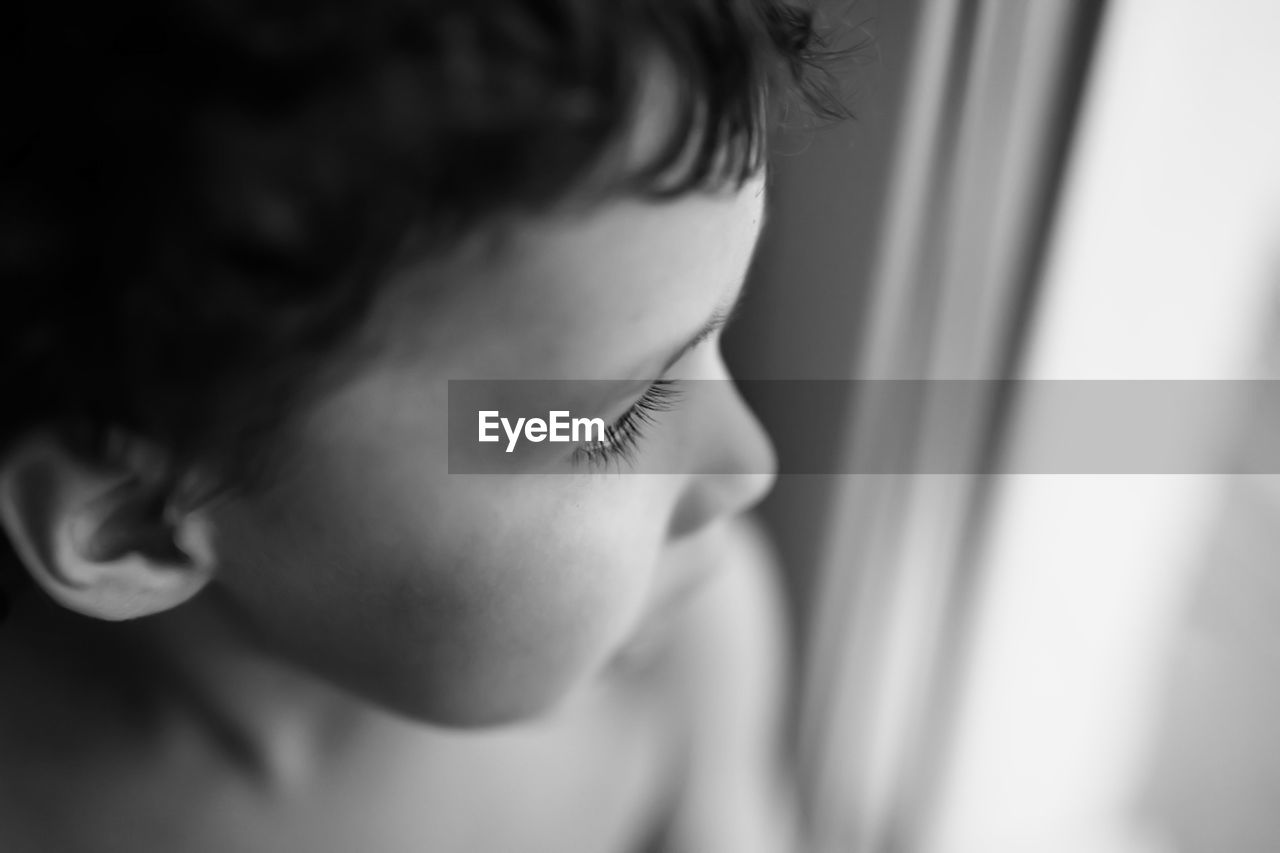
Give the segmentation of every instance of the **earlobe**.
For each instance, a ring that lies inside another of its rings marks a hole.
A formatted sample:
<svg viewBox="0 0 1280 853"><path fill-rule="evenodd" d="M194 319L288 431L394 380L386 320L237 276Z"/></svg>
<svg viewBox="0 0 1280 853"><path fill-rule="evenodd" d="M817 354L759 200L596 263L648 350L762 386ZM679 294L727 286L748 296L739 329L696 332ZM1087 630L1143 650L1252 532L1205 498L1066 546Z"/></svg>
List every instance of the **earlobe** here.
<svg viewBox="0 0 1280 853"><path fill-rule="evenodd" d="M151 471L144 470L146 454L107 466L87 462L70 451L57 437L43 432L19 440L0 461L0 525L30 574L49 596L69 609L101 619L122 620L153 614L179 605L200 591L214 575L215 562L208 522L199 511L176 512Z"/></svg>

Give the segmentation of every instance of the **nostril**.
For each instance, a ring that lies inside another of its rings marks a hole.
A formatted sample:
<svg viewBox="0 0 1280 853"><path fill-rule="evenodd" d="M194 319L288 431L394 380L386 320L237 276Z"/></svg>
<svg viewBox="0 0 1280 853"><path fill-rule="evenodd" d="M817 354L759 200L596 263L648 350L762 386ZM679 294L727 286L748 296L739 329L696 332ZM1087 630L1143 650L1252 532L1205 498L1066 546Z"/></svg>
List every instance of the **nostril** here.
<svg viewBox="0 0 1280 853"><path fill-rule="evenodd" d="M777 476L771 472L751 473L706 475L695 480L677 505L670 527L670 535L674 538L695 533L719 519L744 512L759 502L771 489Z"/></svg>
<svg viewBox="0 0 1280 853"><path fill-rule="evenodd" d="M752 508L762 500L772 488L776 480L776 475L772 471L748 474L724 475L719 479L724 480L723 487L727 493L724 514L737 514Z"/></svg>

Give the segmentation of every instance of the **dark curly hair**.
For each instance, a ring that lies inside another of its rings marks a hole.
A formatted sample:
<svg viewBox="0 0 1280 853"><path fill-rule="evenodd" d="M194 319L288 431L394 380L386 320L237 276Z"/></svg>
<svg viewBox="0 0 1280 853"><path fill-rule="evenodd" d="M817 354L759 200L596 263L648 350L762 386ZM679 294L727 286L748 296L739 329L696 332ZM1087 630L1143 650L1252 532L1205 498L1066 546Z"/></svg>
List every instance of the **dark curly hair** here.
<svg viewBox="0 0 1280 853"><path fill-rule="evenodd" d="M0 210L0 452L32 427L55 427L86 455L107 453L109 433L140 435L166 450L176 467L212 461L229 482L251 482L252 460L305 392L317 365L356 326L410 231L419 237L419 250L440 251L489 222L546 209L592 183L628 129L645 76L660 62L675 72L679 98L671 136L647 163L609 169L606 192L669 195L745 179L760 168L774 108L785 100L808 105L808 115L837 116L844 110L823 72L824 53L809 11L782 0L136 0L48 3L23 1L5 11L3 170Z"/></svg>

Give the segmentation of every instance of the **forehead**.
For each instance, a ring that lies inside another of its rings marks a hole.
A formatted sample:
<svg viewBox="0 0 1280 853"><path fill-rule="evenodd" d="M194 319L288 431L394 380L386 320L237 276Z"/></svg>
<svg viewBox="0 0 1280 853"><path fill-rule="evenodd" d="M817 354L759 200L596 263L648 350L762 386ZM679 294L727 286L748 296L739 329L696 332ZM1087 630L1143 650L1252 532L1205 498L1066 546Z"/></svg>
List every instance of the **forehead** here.
<svg viewBox="0 0 1280 853"><path fill-rule="evenodd" d="M659 367L665 349L675 349L713 313L733 300L749 265L763 217L764 185L762 177L738 189L691 194L662 202L622 197L587 210L533 219L511 228L498 249L478 247L404 270L391 282L374 323L383 342L402 358L439 367L450 378L613 378L635 374L648 361Z"/></svg>

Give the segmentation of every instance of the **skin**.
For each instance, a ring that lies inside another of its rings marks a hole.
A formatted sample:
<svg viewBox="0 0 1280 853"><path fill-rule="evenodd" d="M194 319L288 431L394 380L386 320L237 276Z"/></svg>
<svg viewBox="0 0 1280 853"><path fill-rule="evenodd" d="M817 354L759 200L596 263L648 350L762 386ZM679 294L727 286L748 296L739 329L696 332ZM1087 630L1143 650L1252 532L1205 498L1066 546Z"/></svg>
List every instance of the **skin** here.
<svg viewBox="0 0 1280 853"><path fill-rule="evenodd" d="M666 360L737 297L760 229L764 187L758 181L731 195L690 197L667 205L622 200L590 214L529 224L508 237L496 258L484 254L402 274L369 324L369 336L382 344L359 374L316 406L289 438L294 460L266 494L228 501L211 510L222 593L269 646L336 682L417 719L451 725L487 725L526 718L549 709L600 668L641 624L697 578L662 572L664 551L724 516L740 512L767 491L773 472L772 450L758 423L728 382L695 395L648 430L638 456L686 461L690 475L592 475L573 465L567 445L542 447L563 457L543 462L569 475L449 475L447 468L447 380L463 378L585 379L657 376ZM713 336L670 368L670 379L728 379ZM441 279L450 295L443 305L431 292Z"/></svg>
<svg viewBox="0 0 1280 853"><path fill-rule="evenodd" d="M178 835L187 849L351 849L343 834L367 850L622 850L662 824L674 849L765 851L780 827L770 781L779 667L776 591L770 586L767 547L740 515L768 491L775 465L768 439L729 382L709 383L645 429L635 464L690 473L621 475L581 469L568 447L546 445L533 462L541 472L451 476L447 467L447 382L451 379L729 379L711 322L737 300L763 220L763 179L740 188L657 203L626 198L514 225L501 240L402 268L383 290L351 351L360 361L299 416L288 437L289 454L267 489L198 507L201 550L214 565L206 587L184 604L145 619L111 625L35 604L13 626L17 639L0 652L0 673L37 686L0 714L0 741L24 771L5 774L3 791L27 807L0 817L32 849L103 849L103 838L130 833L128 850L163 849ZM67 773L31 735L52 725L75 733L83 748L65 750ZM32 809L77 814L57 831L25 822ZM577 402L618 412L630 399ZM128 817L141 801L153 811Z"/></svg>

